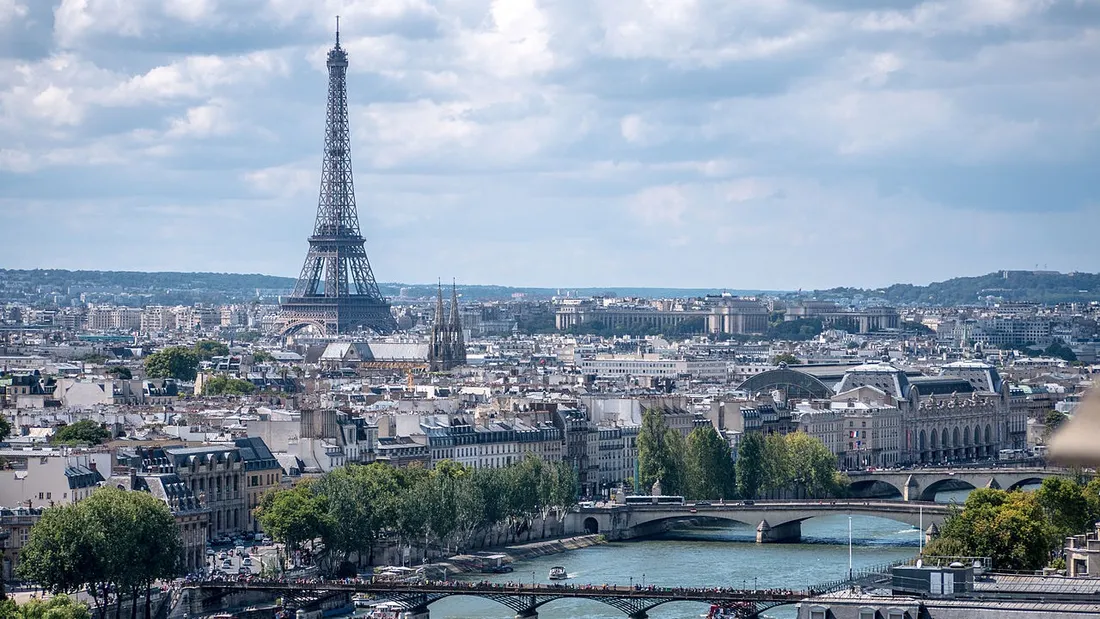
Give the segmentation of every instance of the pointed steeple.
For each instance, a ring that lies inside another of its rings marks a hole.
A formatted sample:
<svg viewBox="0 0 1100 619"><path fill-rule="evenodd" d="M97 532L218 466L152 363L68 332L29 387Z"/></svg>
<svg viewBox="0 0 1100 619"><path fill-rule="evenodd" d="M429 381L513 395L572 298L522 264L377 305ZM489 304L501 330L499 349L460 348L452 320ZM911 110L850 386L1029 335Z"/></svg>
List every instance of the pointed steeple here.
<svg viewBox="0 0 1100 619"><path fill-rule="evenodd" d="M439 327L444 326L445 315L444 310L441 282L436 283L438 287L437 294L437 302L435 312L435 324Z"/></svg>
<svg viewBox="0 0 1100 619"><path fill-rule="evenodd" d="M453 279L452 284L451 315L448 327L449 331L449 339L451 347L451 358L456 365L464 365L466 362L466 352L464 340L464 333L461 321L458 301L456 284Z"/></svg>

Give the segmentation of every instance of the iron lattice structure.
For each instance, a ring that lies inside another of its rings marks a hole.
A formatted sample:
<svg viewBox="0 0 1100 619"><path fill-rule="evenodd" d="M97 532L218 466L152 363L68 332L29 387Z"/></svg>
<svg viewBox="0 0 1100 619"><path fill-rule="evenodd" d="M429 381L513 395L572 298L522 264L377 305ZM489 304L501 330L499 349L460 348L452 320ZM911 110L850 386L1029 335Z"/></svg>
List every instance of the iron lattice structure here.
<svg viewBox="0 0 1100 619"><path fill-rule="evenodd" d="M346 85L347 53L340 45L338 29L335 46L328 52L327 63L329 77L324 150L317 214L313 234L309 239L309 250L293 293L281 303L280 327L284 336L310 324L326 335L349 333L359 329L369 329L386 335L398 329L388 302L380 293L365 250L365 242L360 231L354 191Z"/></svg>

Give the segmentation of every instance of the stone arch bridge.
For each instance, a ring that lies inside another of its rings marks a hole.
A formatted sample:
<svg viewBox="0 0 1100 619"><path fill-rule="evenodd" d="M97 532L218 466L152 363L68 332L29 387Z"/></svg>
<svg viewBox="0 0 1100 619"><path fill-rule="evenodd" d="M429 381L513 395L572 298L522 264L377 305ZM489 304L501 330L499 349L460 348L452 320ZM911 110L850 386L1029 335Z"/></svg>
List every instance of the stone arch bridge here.
<svg viewBox="0 0 1100 619"><path fill-rule="evenodd" d="M582 508L569 514L566 521L567 530L591 533L601 533L613 540L622 540L659 534L666 531L677 522L706 519L741 523L756 527L756 539L760 543L795 542L801 540L801 523L811 518L829 515L859 515L890 519L917 527L942 526L949 510L947 505L925 502L877 501L869 500L796 500L792 501L761 501L749 503L711 504L700 503L680 505L661 504Z"/></svg>
<svg viewBox="0 0 1100 619"><path fill-rule="evenodd" d="M847 473L851 481L850 492L856 496L878 494L883 489L896 491L904 501L932 501L939 491L979 488L993 488L1011 490L1039 482L1048 477L1070 475L1067 471L1060 469L1034 467L1030 468L933 468L906 470L863 471L851 471Z"/></svg>

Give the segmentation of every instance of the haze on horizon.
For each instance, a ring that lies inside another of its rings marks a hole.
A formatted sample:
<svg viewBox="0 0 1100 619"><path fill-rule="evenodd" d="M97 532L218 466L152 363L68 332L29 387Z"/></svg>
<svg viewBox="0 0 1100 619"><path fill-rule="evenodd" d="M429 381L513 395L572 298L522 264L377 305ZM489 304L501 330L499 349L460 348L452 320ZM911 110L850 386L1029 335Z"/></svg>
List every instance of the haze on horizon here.
<svg viewBox="0 0 1100 619"><path fill-rule="evenodd" d="M359 213L378 281L428 282L455 277L461 282L526 286L718 287L781 290L919 283L1008 269L1100 271L1100 181L1100 3L1077 0L813 0L645 0L626 12L616 0L325 0L316 2L193 0L118 3L110 0L0 0L0 267L260 273L297 276L315 216L326 86L324 59L337 13L350 62L348 83Z"/></svg>

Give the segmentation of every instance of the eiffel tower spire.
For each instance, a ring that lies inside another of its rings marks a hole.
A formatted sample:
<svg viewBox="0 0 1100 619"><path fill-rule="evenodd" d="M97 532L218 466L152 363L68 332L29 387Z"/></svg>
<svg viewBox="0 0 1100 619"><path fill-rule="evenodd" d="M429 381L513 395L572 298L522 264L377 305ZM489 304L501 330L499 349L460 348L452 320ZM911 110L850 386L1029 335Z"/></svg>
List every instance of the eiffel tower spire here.
<svg viewBox="0 0 1100 619"><path fill-rule="evenodd" d="M324 148L318 206L313 235L309 237L309 250L292 295L282 303L280 321L283 334L288 334L309 325L319 328L323 334L332 335L367 329L382 333L391 333L398 328L388 303L379 290L365 250L365 242L360 232L354 189L346 86L347 54L339 42L339 18L337 18L336 43L326 56L329 77Z"/></svg>

